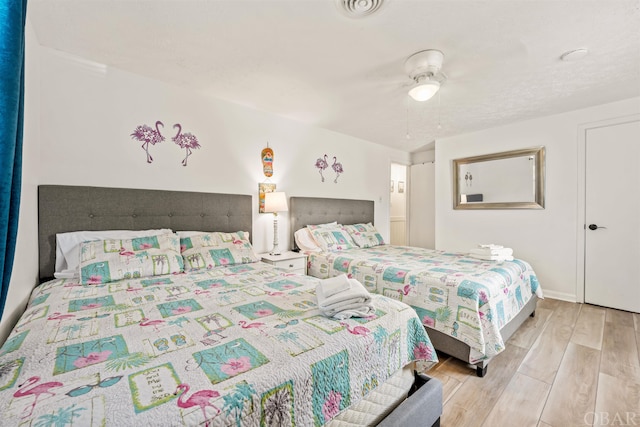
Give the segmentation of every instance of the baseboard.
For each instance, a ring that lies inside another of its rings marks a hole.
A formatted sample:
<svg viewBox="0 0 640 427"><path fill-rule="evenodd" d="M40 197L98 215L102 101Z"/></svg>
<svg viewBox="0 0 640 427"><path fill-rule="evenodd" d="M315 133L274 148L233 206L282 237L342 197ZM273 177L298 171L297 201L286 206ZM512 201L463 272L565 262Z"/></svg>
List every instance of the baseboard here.
<svg viewBox="0 0 640 427"><path fill-rule="evenodd" d="M545 289L543 287L543 291L544 297L547 297L551 299L555 299L570 302L576 303L577 302L577 298L575 294L571 294L567 293L554 291Z"/></svg>

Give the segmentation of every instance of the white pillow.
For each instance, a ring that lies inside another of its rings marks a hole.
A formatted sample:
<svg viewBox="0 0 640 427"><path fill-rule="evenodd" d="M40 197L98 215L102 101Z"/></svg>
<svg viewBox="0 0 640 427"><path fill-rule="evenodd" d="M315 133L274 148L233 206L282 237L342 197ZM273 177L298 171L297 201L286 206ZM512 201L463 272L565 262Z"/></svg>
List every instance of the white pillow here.
<svg viewBox="0 0 640 427"><path fill-rule="evenodd" d="M314 238L311 234L310 230L306 228L298 229L294 234L294 239L297 246L300 250L305 251L318 252L322 250L318 245Z"/></svg>
<svg viewBox="0 0 640 427"><path fill-rule="evenodd" d="M83 231L60 233L56 234L56 257L54 277L59 278L74 278L79 277L80 251L80 246L84 241L115 239L128 239L138 237L145 237L174 232L170 229L156 229L154 230L115 230Z"/></svg>

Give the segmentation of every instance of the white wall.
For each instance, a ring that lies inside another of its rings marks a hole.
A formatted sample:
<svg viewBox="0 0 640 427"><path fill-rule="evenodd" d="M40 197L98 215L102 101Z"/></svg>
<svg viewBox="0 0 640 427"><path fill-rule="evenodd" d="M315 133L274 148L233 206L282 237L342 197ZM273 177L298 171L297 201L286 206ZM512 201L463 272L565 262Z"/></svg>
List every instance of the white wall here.
<svg viewBox="0 0 640 427"><path fill-rule="evenodd" d="M480 243L495 243L513 247L516 256L530 262L539 277L541 285L547 296L569 300L576 300L577 286L584 286L577 282L577 238L583 227L577 220L578 151L577 146L579 126L586 123L640 113L640 97L627 100L472 133L436 141L436 248L464 251ZM546 208L542 210L453 210L451 163L453 159L535 146L546 146ZM623 195L625 190L621 187L610 189Z"/></svg>
<svg viewBox="0 0 640 427"><path fill-rule="evenodd" d="M0 323L0 340L5 337L25 303L37 277L37 225L36 190L38 184L84 185L247 194L253 195L255 207L253 241L256 253L271 249L273 236L273 217L269 214L257 214L257 184L267 179L262 173L260 153L268 142L274 153L274 173L270 180L289 196L305 196L366 199L375 201L375 223L385 239L389 239L389 162L409 163L409 154L349 136L305 125L267 113L210 98L153 80L67 55L38 45L32 40L26 48L31 63L26 83L30 92L25 127L25 183L17 257L6 310ZM149 148L155 161L148 165L144 150L129 136L136 126L144 123L153 125L157 119L164 122L165 141ZM182 123L183 131L196 134L202 147L190 156L186 168L180 164L185 152L171 141L173 123ZM327 179L322 183L314 161L325 154L343 164L344 172L335 183L331 165L324 173ZM284 214L279 222L281 247L289 247L289 220Z"/></svg>
<svg viewBox="0 0 640 427"><path fill-rule="evenodd" d="M267 179L262 172L260 152L268 142L274 153L274 175L268 180L290 196L300 195L321 197L360 198L376 201L376 223L380 225L381 232L388 236L389 182L388 164L393 160L407 161L408 154L341 134L308 126L267 113L253 110L227 102L209 98L120 70L100 67L48 49L40 48L43 67L47 72L42 74L41 155L48 160L42 164L39 176L39 184L70 184L251 194L256 198L256 214L254 218L254 246L257 251L265 251L271 247L272 216L257 214L257 185ZM164 133L167 140L150 148L154 161L148 165L144 150L129 135L138 124L153 124L157 119L165 122ZM197 136L202 147L193 151L186 167L180 165L185 152L169 139L176 133L171 127L175 123L181 123L185 132L191 132ZM342 163L344 171L334 183L335 174L330 166L324 173L326 179L323 183L315 166L316 159L325 155ZM284 232L280 242L288 244L289 234ZM282 229L287 230L288 222L283 217Z"/></svg>

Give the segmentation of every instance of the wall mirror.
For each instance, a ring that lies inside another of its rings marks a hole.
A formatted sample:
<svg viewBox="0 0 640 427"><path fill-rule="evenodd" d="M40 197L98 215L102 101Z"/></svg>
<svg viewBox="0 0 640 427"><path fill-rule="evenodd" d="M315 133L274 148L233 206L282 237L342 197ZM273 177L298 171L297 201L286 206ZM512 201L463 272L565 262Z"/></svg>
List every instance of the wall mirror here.
<svg viewBox="0 0 640 427"><path fill-rule="evenodd" d="M453 189L454 209L543 209L545 201L545 186L544 182L545 168L545 147L534 147L530 148L457 159L453 159Z"/></svg>

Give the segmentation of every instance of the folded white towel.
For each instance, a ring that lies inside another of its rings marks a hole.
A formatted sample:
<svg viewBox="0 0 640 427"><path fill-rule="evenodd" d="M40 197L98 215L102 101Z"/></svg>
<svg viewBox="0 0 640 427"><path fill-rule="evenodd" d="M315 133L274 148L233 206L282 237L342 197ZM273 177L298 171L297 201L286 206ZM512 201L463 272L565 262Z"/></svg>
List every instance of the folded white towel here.
<svg viewBox="0 0 640 427"><path fill-rule="evenodd" d="M507 248L503 247L501 248L486 248L470 249L470 253L481 255L490 256L498 255L499 256L513 256L513 248Z"/></svg>
<svg viewBox="0 0 640 427"><path fill-rule="evenodd" d="M322 313L327 316L343 319L350 317L365 317L375 312L375 309L371 303L371 295L361 283L354 279L350 279L345 275L341 275L336 278L324 280L317 285L316 290L316 294L318 301L318 305ZM345 280L348 286L345 290L344 284ZM343 289L338 291L335 289Z"/></svg>
<svg viewBox="0 0 640 427"><path fill-rule="evenodd" d="M375 307L371 304L367 304L363 305L361 303L358 307L351 309L347 309L340 311L331 316L337 319L342 320L353 317L367 317L375 314Z"/></svg>
<svg viewBox="0 0 640 427"><path fill-rule="evenodd" d="M345 274L343 276L348 280L349 288L331 295L328 298L324 289L324 281L318 284L316 288L316 295L318 299L318 304L321 309L336 307L346 304L359 303L367 303L371 301L371 296L361 283L354 279L348 279Z"/></svg>
<svg viewBox="0 0 640 427"><path fill-rule="evenodd" d="M338 313L345 311L362 309L366 309L369 307L373 308L370 300L368 301L358 301L350 302L352 301L347 301L327 307L320 308L323 314L330 316L334 316Z"/></svg>
<svg viewBox="0 0 640 427"><path fill-rule="evenodd" d="M498 249L504 248L503 247L502 245L490 244L479 244L478 247L481 248Z"/></svg>
<svg viewBox="0 0 640 427"><path fill-rule="evenodd" d="M322 298L325 299L330 297L336 294L350 289L350 286L348 276L345 274L341 274L341 275L323 280L322 283L317 286L316 293L320 292L322 294Z"/></svg>
<svg viewBox="0 0 640 427"><path fill-rule="evenodd" d="M513 256L493 255L482 255L473 253L469 253L469 256L474 258L483 260L500 261L513 261L514 257Z"/></svg>

